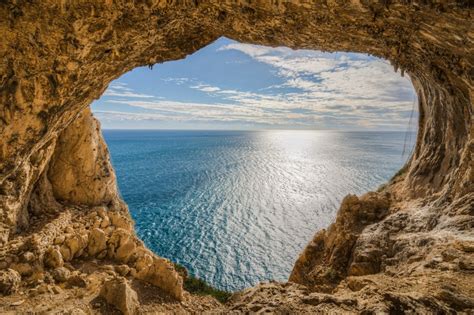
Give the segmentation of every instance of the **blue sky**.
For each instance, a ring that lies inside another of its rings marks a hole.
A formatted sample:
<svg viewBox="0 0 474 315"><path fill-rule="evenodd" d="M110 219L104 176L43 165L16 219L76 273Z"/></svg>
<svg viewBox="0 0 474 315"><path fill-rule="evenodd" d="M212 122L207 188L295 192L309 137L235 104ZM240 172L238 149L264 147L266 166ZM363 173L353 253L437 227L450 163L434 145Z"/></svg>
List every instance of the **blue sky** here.
<svg viewBox="0 0 474 315"><path fill-rule="evenodd" d="M320 129L353 130L407 130L416 97L409 77L402 78L386 61L367 55L350 53L328 53L304 50L293 50L283 47L274 48L240 43L221 37L215 42L184 59L155 65L151 71L148 67L136 68L111 83L103 96L92 104L94 115L101 121L103 128L124 129Z"/></svg>

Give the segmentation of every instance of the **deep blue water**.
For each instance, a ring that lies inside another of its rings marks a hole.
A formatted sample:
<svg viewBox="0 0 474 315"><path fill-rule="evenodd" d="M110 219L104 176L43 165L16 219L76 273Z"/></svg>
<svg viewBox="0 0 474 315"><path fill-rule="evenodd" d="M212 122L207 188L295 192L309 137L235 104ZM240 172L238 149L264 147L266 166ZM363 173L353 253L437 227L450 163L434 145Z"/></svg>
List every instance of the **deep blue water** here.
<svg viewBox="0 0 474 315"><path fill-rule="evenodd" d="M296 258L316 231L329 225L334 218L341 200L348 193L360 194L375 189L390 178L406 162L408 154L402 155L403 149L409 152L412 144L405 144L405 133L401 132L268 131L146 131L104 130L104 135L110 150L122 196L128 204L139 235L149 247L158 254L186 266L191 273L221 288L235 291L269 279L286 280ZM416 135L410 134L413 141Z"/></svg>

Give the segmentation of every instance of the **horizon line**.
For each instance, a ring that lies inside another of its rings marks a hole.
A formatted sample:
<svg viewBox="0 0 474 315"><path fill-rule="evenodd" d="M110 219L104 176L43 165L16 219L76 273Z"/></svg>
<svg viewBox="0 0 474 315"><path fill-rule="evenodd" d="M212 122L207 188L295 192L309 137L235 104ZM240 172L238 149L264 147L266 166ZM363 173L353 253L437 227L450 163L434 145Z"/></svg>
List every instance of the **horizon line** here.
<svg viewBox="0 0 474 315"><path fill-rule="evenodd" d="M199 128L195 129L181 128L183 129L165 128L101 128L101 130L132 131L321 131L344 132L402 132L415 133L419 130L394 130L372 129L273 129L275 128L267 129L207 129Z"/></svg>

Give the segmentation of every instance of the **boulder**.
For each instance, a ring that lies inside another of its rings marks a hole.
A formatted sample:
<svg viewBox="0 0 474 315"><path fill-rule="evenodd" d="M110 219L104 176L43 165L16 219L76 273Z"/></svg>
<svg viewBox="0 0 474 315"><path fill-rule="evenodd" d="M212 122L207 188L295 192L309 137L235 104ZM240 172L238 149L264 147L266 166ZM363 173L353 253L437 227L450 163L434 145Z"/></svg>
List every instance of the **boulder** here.
<svg viewBox="0 0 474 315"><path fill-rule="evenodd" d="M53 268L62 267L64 263L63 257L61 253L57 247L50 247L44 256L44 262L46 266Z"/></svg>
<svg viewBox="0 0 474 315"><path fill-rule="evenodd" d="M141 280L148 282L162 289L166 292L172 297L179 301L183 301L183 279L174 268L173 264L169 260L159 257L155 256L152 258L152 262L150 266L142 269L137 273L136 277Z"/></svg>
<svg viewBox="0 0 474 315"><path fill-rule="evenodd" d="M99 295L106 300L108 304L112 305L122 312L125 315L130 315L137 314L138 302L138 298L137 294L129 285L125 278L115 278L104 283L104 284Z"/></svg>
<svg viewBox="0 0 474 315"><path fill-rule="evenodd" d="M128 231L122 228L117 228L119 229L114 230L108 242L109 256L123 262L127 262L130 257L135 253L136 246L134 238L132 234Z"/></svg>
<svg viewBox="0 0 474 315"><path fill-rule="evenodd" d="M107 238L105 233L102 229L96 228L94 228L91 232L89 236L88 248L88 252L90 256L95 256L106 249L107 245Z"/></svg>
<svg viewBox="0 0 474 315"><path fill-rule="evenodd" d="M87 246L88 242L88 238L87 234L81 234L77 233L73 235L70 238L66 239L65 244L69 249L70 253L70 260L74 257L78 257L82 254L82 250Z"/></svg>
<svg viewBox="0 0 474 315"><path fill-rule="evenodd" d="M116 259L123 262L127 262L132 255L134 254L136 247L136 246L135 242L131 239L128 240L128 241L123 244L117 249L116 254Z"/></svg>
<svg viewBox="0 0 474 315"><path fill-rule="evenodd" d="M16 271L12 269L8 269L4 270L0 270L0 293L4 295L8 295L14 293L18 290L21 281L21 277L20 274Z"/></svg>

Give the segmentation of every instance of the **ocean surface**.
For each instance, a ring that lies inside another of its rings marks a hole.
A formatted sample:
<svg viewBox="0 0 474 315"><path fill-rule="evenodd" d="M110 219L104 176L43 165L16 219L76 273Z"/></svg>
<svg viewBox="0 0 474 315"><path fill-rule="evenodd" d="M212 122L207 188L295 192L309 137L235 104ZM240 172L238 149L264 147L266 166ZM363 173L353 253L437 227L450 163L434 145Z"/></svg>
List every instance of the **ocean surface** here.
<svg viewBox="0 0 474 315"><path fill-rule="evenodd" d="M317 231L328 226L334 219L342 198L349 193L361 194L374 189L388 180L400 169L408 158L416 135L399 132L274 131L156 131L104 130L104 135L110 151L122 196L128 204L136 225L137 233L155 253L186 266L191 273L222 289L239 290L270 279L286 280L298 255Z"/></svg>

